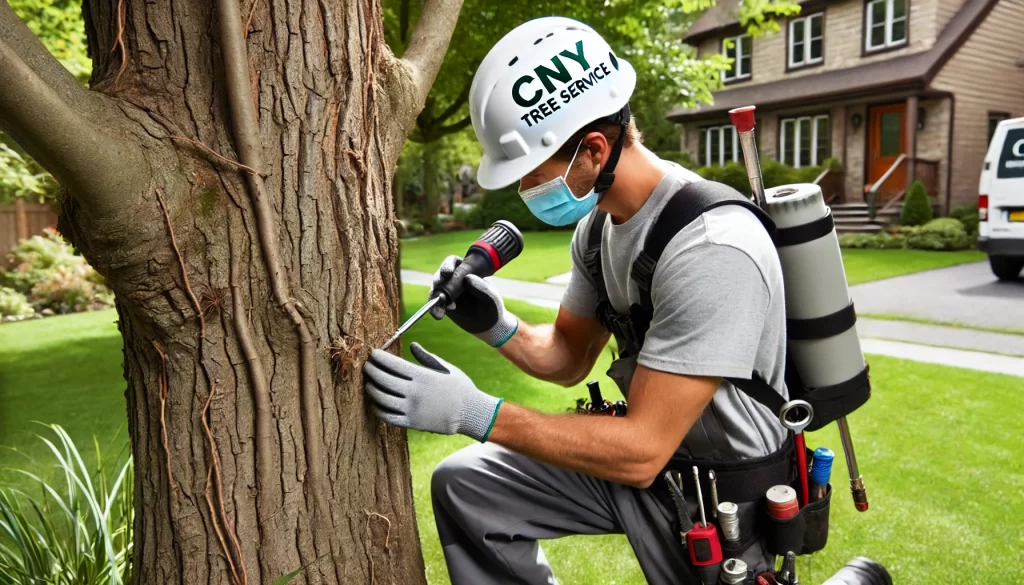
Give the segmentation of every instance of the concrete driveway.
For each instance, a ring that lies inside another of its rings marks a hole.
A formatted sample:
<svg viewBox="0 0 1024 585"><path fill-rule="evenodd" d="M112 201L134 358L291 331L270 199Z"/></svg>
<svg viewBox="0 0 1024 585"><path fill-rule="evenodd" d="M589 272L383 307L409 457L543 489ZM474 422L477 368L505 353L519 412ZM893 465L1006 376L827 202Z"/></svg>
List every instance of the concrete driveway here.
<svg viewBox="0 0 1024 585"><path fill-rule="evenodd" d="M1000 282L991 272L987 262L978 262L887 279L850 287L858 314L889 313L914 316L939 321L955 322L974 326L1024 329L1024 278L1013 282Z"/></svg>

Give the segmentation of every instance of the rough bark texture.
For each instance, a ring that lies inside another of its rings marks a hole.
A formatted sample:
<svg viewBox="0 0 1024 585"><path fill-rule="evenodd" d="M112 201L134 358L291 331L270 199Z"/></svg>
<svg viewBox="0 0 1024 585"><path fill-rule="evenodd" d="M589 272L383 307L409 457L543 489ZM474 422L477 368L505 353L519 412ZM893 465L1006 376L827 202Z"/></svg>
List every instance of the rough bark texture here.
<svg viewBox="0 0 1024 585"><path fill-rule="evenodd" d="M389 176L437 66L429 55L405 62L395 59L382 41L379 1L241 0L251 94L258 117L262 181L269 206L269 232L280 257L280 272L272 275L253 197L253 177L237 166L239 148L227 97L223 47L216 6L208 0L84 0L84 11L94 69L91 92L59 94L105 136L132 147L121 161L133 182L100 205L68 191L59 225L114 289L124 345L127 409L136 473L135 580L141 584L266 584L305 566L293 584L424 583L424 573L414 514L405 434L378 421L365 409L360 368L370 348L380 345L396 327L399 293L395 269L398 246ZM423 51L444 52L450 30L421 33ZM278 275L288 288L292 315L271 291ZM297 318L311 337L312 359L304 361ZM455 26L450 4L438 20ZM20 55L29 64L36 53Z"/></svg>

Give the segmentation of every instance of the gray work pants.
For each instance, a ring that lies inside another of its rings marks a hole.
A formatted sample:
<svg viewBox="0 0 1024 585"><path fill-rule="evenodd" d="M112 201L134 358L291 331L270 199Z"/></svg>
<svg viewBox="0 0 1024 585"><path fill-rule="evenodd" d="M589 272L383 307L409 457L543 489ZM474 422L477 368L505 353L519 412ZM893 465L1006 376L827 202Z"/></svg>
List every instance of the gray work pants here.
<svg viewBox="0 0 1024 585"><path fill-rule="evenodd" d="M470 446L444 459L432 476L432 500L437 526L452 585L551 585L557 582L537 541L576 534L626 534L648 583L655 585L700 584L680 543L675 513L651 492L565 470L538 461L490 443ZM740 556L753 569L766 570L773 559L758 541ZM696 510L696 502L690 499L691 513Z"/></svg>

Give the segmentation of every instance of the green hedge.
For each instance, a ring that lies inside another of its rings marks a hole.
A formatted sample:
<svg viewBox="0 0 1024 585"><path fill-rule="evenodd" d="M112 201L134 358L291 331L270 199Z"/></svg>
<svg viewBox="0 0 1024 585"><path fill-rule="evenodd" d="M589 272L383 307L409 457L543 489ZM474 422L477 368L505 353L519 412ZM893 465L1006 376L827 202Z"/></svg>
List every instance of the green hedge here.
<svg viewBox="0 0 1024 585"><path fill-rule="evenodd" d="M978 236L980 219L979 219L977 207L973 205L966 205L954 209L950 212L949 217L959 220L963 225L968 235L974 237Z"/></svg>
<svg viewBox="0 0 1024 585"><path fill-rule="evenodd" d="M829 159L823 165L804 167L797 169L774 160L767 159L762 161L761 170L763 185L768 188L797 183L812 183L825 168L840 170L841 166L837 160ZM694 169L696 173L706 179L723 183L732 187L742 193L749 193L750 189L745 166L738 162L728 162L724 166L714 165L701 167Z"/></svg>
<svg viewBox="0 0 1024 585"><path fill-rule="evenodd" d="M940 251L964 250L972 247L976 240L976 236L969 235L960 221L954 218L937 218L922 226L900 226L893 228L893 233L884 232L876 234L845 234L839 237L840 246L844 248L871 249L914 249Z"/></svg>

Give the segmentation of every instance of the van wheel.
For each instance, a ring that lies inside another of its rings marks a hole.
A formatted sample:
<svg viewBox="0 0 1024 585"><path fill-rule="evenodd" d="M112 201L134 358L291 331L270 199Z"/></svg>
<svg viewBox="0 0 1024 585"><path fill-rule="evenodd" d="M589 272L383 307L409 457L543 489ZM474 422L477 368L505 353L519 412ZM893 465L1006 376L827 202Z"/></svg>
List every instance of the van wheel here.
<svg viewBox="0 0 1024 585"><path fill-rule="evenodd" d="M992 272L1001 280L1015 280L1019 275L1024 265L1024 258L1020 257L1002 256L990 256L989 259Z"/></svg>

